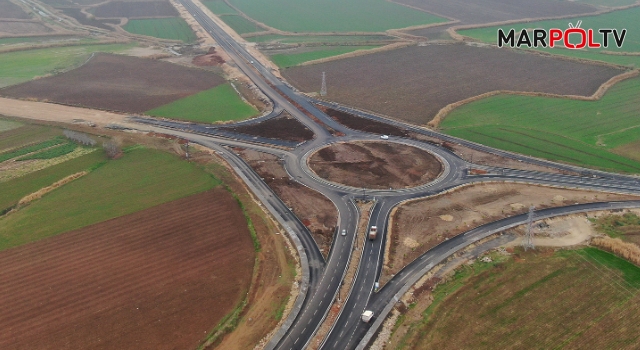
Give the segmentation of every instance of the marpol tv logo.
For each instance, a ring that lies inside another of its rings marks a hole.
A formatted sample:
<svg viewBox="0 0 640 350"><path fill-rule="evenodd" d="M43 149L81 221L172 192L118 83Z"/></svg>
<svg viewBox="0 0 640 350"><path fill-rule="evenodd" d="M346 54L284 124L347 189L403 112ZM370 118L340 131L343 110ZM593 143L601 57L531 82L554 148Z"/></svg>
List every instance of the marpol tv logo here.
<svg viewBox="0 0 640 350"><path fill-rule="evenodd" d="M622 47L627 33L626 29L619 30L615 29L586 29L580 28L582 21L578 21L575 26L569 22L569 28L562 30L557 28L553 28L548 30L542 29L534 29L531 33L526 29L522 29L516 40L516 31L512 28L506 34L502 28L498 29L497 45L500 47L506 46L519 48L524 47L530 48L547 47L553 48L560 46L568 49L599 48L606 48L614 44L619 48ZM597 38L602 38L601 42L596 41Z"/></svg>

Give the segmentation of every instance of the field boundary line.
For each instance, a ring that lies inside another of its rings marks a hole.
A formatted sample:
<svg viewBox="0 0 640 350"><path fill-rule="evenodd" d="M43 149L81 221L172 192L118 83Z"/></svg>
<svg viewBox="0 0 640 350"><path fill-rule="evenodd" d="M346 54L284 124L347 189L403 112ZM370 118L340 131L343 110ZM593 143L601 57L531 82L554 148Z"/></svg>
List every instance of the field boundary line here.
<svg viewBox="0 0 640 350"><path fill-rule="evenodd" d="M607 91L617 83L640 75L640 70L635 69L629 70L613 77L601 84L599 88L590 96L572 95L564 95L540 92L531 92L508 90L496 90L478 95L452 103L440 109L433 119L427 123L427 127L438 128L441 122L454 110L466 104L490 97L500 95L513 95L518 96L541 97L567 99L585 101L596 101L602 98Z"/></svg>

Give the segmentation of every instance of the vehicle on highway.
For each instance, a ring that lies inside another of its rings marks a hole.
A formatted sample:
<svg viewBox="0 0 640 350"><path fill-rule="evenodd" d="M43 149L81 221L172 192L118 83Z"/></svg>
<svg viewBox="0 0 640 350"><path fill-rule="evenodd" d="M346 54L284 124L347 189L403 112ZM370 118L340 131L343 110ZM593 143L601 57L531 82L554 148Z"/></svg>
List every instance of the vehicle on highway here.
<svg viewBox="0 0 640 350"><path fill-rule="evenodd" d="M366 323L370 322L374 315L373 311L367 310L363 312L361 316L362 321Z"/></svg>
<svg viewBox="0 0 640 350"><path fill-rule="evenodd" d="M371 226L369 232L369 240L375 240L377 236L377 226Z"/></svg>
<svg viewBox="0 0 640 350"><path fill-rule="evenodd" d="M346 236L346 229L342 229L341 234L342 236Z"/></svg>
<svg viewBox="0 0 640 350"><path fill-rule="evenodd" d="M381 137L380 138L384 140L388 140L389 138L389 136L387 135L381 135Z"/></svg>

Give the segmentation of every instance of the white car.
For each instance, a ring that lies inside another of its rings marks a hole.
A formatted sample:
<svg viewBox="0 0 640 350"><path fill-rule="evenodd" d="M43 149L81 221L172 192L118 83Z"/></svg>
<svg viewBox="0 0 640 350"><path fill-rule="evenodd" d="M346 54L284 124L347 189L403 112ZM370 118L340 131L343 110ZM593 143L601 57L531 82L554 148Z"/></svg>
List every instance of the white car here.
<svg viewBox="0 0 640 350"><path fill-rule="evenodd" d="M346 229L342 229L341 234L342 236L346 236Z"/></svg>
<svg viewBox="0 0 640 350"><path fill-rule="evenodd" d="M387 135L381 135L381 137L380 138L384 140L388 140L389 138L389 136Z"/></svg>

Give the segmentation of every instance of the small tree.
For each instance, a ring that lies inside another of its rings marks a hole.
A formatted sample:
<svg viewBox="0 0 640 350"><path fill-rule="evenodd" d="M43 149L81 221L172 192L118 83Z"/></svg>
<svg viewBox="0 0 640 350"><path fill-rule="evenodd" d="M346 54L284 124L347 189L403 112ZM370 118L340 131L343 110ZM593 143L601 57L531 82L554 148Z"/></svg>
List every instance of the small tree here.
<svg viewBox="0 0 640 350"><path fill-rule="evenodd" d="M112 141L108 141L103 143L103 147L105 151L107 156L111 159L113 159L117 157L121 152L120 148L118 146L115 142Z"/></svg>
<svg viewBox="0 0 640 350"><path fill-rule="evenodd" d="M78 143L89 146L94 146L98 143L97 142L86 134L69 130L64 130L63 133L67 138Z"/></svg>

